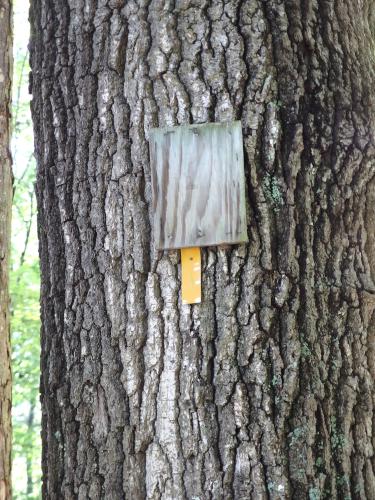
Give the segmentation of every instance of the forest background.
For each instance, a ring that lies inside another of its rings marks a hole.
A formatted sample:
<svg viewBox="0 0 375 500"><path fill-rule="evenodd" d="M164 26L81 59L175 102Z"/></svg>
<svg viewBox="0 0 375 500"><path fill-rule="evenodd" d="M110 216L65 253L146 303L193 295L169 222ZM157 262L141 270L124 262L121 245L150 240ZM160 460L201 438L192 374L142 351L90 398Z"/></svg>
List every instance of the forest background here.
<svg viewBox="0 0 375 500"><path fill-rule="evenodd" d="M12 124L13 132L12 147L14 182L14 194L12 220L12 233L11 290L12 369L13 373L13 463L12 469L13 500L34 500L40 498L41 470L40 463L41 457L39 387L40 365L40 345L39 290L40 284L36 216L36 204L34 187L35 177L35 159L33 153L33 136L30 109L30 96L28 91L29 67L29 54L28 50L29 30L28 16L29 6L25 0L13 0L14 16L14 50Z"/></svg>

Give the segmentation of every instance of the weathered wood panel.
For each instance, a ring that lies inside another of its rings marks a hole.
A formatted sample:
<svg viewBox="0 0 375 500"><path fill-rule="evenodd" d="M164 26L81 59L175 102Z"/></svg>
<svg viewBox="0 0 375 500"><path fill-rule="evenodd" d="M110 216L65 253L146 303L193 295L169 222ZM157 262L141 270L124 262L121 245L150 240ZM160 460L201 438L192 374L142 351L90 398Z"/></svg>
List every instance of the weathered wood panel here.
<svg viewBox="0 0 375 500"><path fill-rule="evenodd" d="M153 231L155 244L158 249L170 249L188 247L239 243L248 241L246 223L245 190L242 131L240 122L182 126L151 130L150 143L154 219Z"/></svg>

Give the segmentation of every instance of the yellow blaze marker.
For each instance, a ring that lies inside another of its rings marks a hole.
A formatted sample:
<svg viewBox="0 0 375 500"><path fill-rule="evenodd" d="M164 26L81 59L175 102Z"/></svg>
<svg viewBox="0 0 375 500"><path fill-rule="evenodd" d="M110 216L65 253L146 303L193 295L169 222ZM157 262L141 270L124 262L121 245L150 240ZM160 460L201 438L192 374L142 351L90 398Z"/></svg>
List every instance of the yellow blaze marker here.
<svg viewBox="0 0 375 500"><path fill-rule="evenodd" d="M201 255L199 247L194 247L190 248L181 248L182 288L182 300L183 304L195 304L201 302Z"/></svg>

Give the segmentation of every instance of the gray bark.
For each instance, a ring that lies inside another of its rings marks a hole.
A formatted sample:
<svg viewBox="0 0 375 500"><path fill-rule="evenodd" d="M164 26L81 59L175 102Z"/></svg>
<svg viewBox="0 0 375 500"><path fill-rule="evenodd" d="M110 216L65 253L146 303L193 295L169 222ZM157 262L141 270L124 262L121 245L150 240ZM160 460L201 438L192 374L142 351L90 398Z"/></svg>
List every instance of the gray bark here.
<svg viewBox="0 0 375 500"><path fill-rule="evenodd" d="M0 500L8 500L11 496L11 365L9 311L9 276L10 254L10 231L12 196L12 179L10 145L10 126L12 55L11 8L10 2L6 0L0 0L0 7Z"/></svg>
<svg viewBox="0 0 375 500"><path fill-rule="evenodd" d="M246 1L148 0L33 0L31 10L32 105L38 166L37 188L42 285L42 318L43 498L114 499L375 499L373 431L375 359L374 112L374 2L370 0L250 0ZM203 249L203 304L190 307L181 305L179 252L156 252L153 244L148 140L150 127L234 120L242 121L246 170L249 245Z"/></svg>

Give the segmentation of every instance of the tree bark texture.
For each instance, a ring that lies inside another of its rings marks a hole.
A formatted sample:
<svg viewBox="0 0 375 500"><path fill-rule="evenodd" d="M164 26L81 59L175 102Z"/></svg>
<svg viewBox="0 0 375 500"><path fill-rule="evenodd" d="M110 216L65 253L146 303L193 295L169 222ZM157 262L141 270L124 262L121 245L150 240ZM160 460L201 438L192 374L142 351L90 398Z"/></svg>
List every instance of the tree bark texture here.
<svg viewBox="0 0 375 500"><path fill-rule="evenodd" d="M11 74L12 70L12 42L11 19L11 3L7 0L0 0L0 500L7 500L11 498L11 372L10 330L9 317L9 280L11 220L12 192L12 179L10 145Z"/></svg>
<svg viewBox="0 0 375 500"><path fill-rule="evenodd" d="M175 0L33 0L31 10L32 34L31 49L33 110L38 166L37 188L42 281L43 498L90 499L374 499L375 256L374 123L374 2L370 0ZM237 120L242 121L246 170L249 245L202 249L203 304L188 307L181 304L179 252L155 252L153 243L148 139L150 127Z"/></svg>

